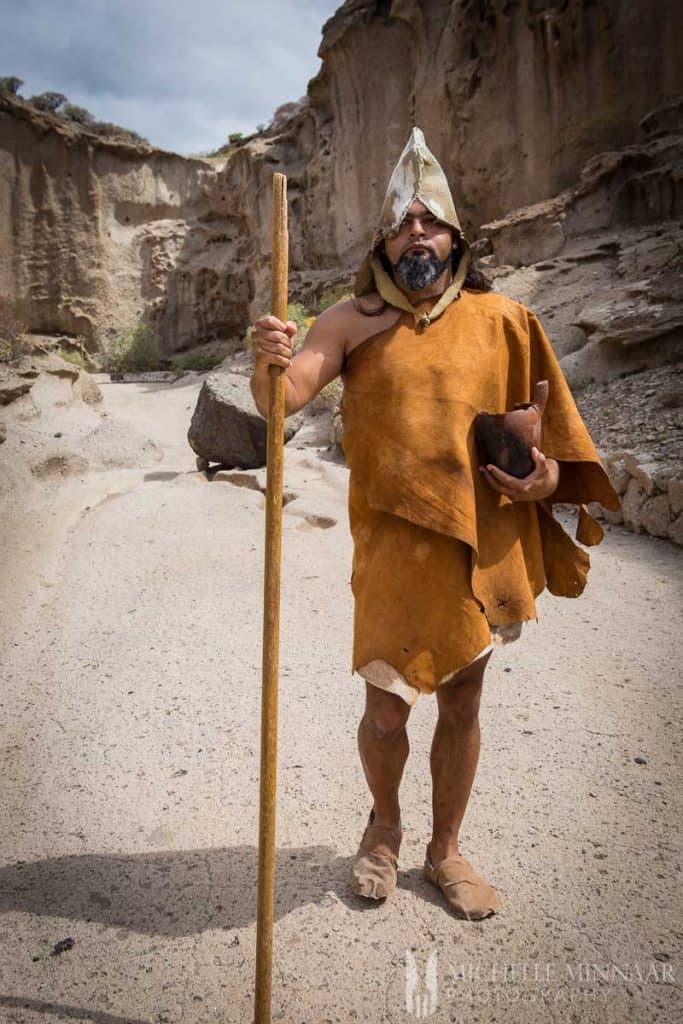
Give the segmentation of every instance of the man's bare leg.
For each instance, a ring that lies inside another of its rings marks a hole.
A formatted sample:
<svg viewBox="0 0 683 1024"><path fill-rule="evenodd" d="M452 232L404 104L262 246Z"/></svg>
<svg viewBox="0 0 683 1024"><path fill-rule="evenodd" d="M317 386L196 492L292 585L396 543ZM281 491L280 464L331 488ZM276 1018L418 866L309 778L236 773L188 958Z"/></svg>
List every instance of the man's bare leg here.
<svg viewBox="0 0 683 1024"><path fill-rule="evenodd" d="M458 835L468 802L478 762L480 749L480 732L478 715L485 669L491 652L458 673L454 678L437 689L438 719L433 739L430 758L433 784L433 833L431 843L432 856L438 860L458 853Z"/></svg>
<svg viewBox="0 0 683 1024"><path fill-rule="evenodd" d="M427 856L426 874L444 893L451 908L463 916L475 918L486 916L500 905L495 891L460 854L458 842L460 828L467 806L478 762L480 749L479 708L485 668L490 656L490 651L437 690L438 719L431 750L431 766L433 785L433 833Z"/></svg>
<svg viewBox="0 0 683 1024"><path fill-rule="evenodd" d="M409 748L406 726L411 707L401 698L366 682L366 702L365 711L358 728L358 747L366 779L374 800L374 823L391 828L400 828L399 788Z"/></svg>
<svg viewBox="0 0 683 1024"><path fill-rule="evenodd" d="M355 893L369 898L383 899L395 889L397 860L401 839L400 810L398 792L409 749L406 725L411 708L400 698L366 682L366 708L358 730L358 744L362 765L373 799L372 818L365 831L350 874Z"/></svg>

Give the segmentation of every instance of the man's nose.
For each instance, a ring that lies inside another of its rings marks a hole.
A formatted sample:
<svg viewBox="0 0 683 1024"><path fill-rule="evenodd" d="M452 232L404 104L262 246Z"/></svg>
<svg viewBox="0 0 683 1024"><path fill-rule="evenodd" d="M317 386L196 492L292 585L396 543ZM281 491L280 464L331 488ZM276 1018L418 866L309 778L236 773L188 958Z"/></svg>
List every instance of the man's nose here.
<svg viewBox="0 0 683 1024"><path fill-rule="evenodd" d="M418 237L422 236L426 233L420 217L416 216L411 219L411 227L410 232L411 236L415 236Z"/></svg>

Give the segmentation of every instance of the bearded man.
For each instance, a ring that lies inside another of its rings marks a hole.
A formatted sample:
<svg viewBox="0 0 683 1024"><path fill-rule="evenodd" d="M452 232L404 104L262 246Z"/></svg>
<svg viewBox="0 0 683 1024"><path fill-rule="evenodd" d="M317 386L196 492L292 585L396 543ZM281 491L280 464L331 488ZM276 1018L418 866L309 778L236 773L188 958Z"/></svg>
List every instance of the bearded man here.
<svg viewBox="0 0 683 1024"><path fill-rule="evenodd" d="M522 622L537 617L534 599L546 586L555 595L578 597L585 585L590 560L553 517L553 502L579 504L577 539L588 545L600 542L603 532L585 509L590 500L614 509L620 506L580 416L547 337L534 313L492 290L472 266L469 244L460 226L447 180L419 129L415 128L392 174L372 246L357 275L353 298L330 307L315 320L300 351L291 355L296 326L266 315L253 326L254 371L251 384L257 408L267 417L270 363L286 367L286 416L297 412L340 373L343 379L343 446L350 470L349 518L354 547L351 585L355 603L352 669L365 679L366 707L358 729L359 753L374 804L350 873L353 891L372 900L388 897L396 885L401 829L399 787L409 748L406 725L419 693L436 694L438 717L431 750L433 828L424 865L425 876L441 890L450 909L458 916L477 920L500 910L500 896L459 851L459 833L475 775L480 749L478 714L485 670L495 643L517 638ZM543 452L532 447L533 471L521 480L491 464L480 466L473 426L480 409L499 414L529 400L541 379L550 382L543 422Z"/></svg>

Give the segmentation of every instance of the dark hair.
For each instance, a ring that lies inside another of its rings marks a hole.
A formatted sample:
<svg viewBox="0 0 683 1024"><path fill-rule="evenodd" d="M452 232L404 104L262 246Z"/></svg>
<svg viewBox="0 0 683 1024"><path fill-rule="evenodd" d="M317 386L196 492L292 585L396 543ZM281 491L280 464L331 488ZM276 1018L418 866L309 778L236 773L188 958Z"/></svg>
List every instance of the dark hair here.
<svg viewBox="0 0 683 1024"><path fill-rule="evenodd" d="M492 284L483 272L476 268L474 256L472 256L462 287L471 291L488 292L492 290ZM458 239L457 247L453 251L453 263L452 272L455 274L461 258L461 251Z"/></svg>

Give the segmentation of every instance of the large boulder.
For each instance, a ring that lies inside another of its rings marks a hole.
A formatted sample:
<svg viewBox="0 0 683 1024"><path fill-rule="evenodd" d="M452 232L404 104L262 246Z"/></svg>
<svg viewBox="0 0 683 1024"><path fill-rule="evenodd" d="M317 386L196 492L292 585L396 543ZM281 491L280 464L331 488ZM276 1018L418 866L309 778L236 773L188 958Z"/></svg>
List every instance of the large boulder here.
<svg viewBox="0 0 683 1024"><path fill-rule="evenodd" d="M188 431L188 442L198 456L207 461L240 468L256 468L266 465L267 423L257 412L247 376L234 373L214 373L206 379L201 389ZM303 423L303 415L297 414L287 420L285 426L285 443L291 439Z"/></svg>

